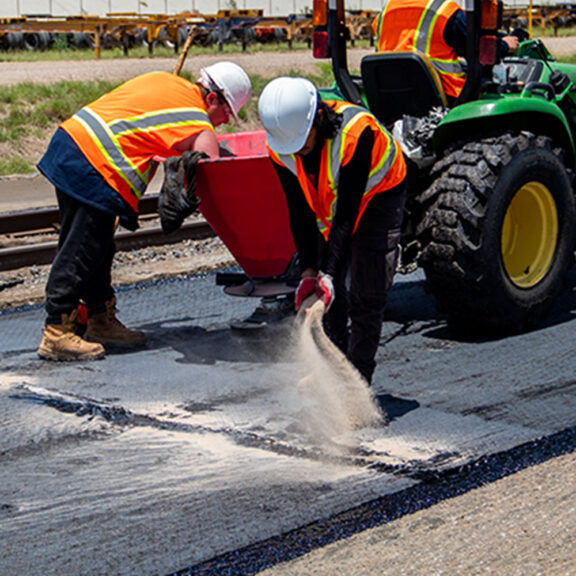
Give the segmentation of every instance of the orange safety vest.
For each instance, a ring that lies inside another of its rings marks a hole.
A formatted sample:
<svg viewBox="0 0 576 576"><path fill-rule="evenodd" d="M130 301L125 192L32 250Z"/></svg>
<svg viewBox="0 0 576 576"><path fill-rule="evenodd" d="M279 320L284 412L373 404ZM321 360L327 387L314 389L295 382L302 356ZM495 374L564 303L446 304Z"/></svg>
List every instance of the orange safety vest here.
<svg viewBox="0 0 576 576"><path fill-rule="evenodd" d="M357 229L360 220L371 198L376 194L393 188L402 182L406 174L406 167L403 155L397 142L378 122L376 118L362 107L339 101L326 101L327 104L343 117L341 128L333 139L326 139L321 154L321 160L317 186L304 171L301 157L297 154L280 155L267 148L272 160L288 169L297 176L306 200L316 215L317 226L327 241L336 210L340 169L350 161L356 149L358 139L367 125L373 129L375 138L373 148L369 175L353 232Z"/></svg>
<svg viewBox="0 0 576 576"><path fill-rule="evenodd" d="M390 0L373 23L373 29L377 39L377 51L409 51L418 52L429 58L438 72L446 94L457 98L465 82L465 76L462 66L454 49L446 44L444 40L444 31L448 21L460 8L457 3L451 0Z"/></svg>
<svg viewBox="0 0 576 576"><path fill-rule="evenodd" d="M157 167L154 156L170 156L179 155L174 146L201 131L214 129L208 117L205 104L198 86L176 75L165 72L151 72L132 79L85 107L65 122L61 126L73 139L87 159L111 187L118 192L134 211L138 213L138 201L145 191Z"/></svg>

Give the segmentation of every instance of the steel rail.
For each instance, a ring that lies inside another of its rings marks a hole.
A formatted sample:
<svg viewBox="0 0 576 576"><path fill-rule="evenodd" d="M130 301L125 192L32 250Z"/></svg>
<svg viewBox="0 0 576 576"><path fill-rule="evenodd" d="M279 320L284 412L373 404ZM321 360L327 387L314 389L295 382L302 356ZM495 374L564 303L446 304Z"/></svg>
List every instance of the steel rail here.
<svg viewBox="0 0 576 576"><path fill-rule="evenodd" d="M32 233L39 230L43 230L51 228L57 230L60 220L58 208L44 208L0 214L0 235L24 232ZM149 215L157 212L158 194L146 196L140 200L139 209L141 215Z"/></svg>
<svg viewBox="0 0 576 576"><path fill-rule="evenodd" d="M134 232L126 231L117 232L115 236L116 247L120 251L125 251L152 246L172 244L187 239L197 240L215 236L214 232L208 223L204 221L197 222L186 222L176 231L168 235L164 234L160 226L156 226L140 229ZM0 271L14 270L18 268L51 263L56 253L57 247L57 241L53 241L21 246L0 248ZM0 215L0 224L3 219Z"/></svg>

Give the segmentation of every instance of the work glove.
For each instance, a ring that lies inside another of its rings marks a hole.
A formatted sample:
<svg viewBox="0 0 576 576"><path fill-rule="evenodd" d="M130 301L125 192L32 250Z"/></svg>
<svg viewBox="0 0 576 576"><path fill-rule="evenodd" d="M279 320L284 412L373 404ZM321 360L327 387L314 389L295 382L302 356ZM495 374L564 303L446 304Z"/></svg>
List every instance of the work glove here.
<svg viewBox="0 0 576 576"><path fill-rule="evenodd" d="M295 310L298 311L306 298L315 293L317 281L317 277L306 277L301 280L299 284L296 292L295 301Z"/></svg>
<svg viewBox="0 0 576 576"><path fill-rule="evenodd" d="M335 297L335 292L334 287L333 280L332 276L323 272L320 272L317 279L316 284L316 293L319 298L323 301L325 308L325 312L327 312L332 304Z"/></svg>
<svg viewBox="0 0 576 576"><path fill-rule="evenodd" d="M164 180L159 195L158 206L163 232L167 234L176 230L180 227L185 218L197 210L201 200L195 195L196 187L195 168L198 161L208 156L202 152L194 151L188 151L177 157L169 157L164 164Z"/></svg>

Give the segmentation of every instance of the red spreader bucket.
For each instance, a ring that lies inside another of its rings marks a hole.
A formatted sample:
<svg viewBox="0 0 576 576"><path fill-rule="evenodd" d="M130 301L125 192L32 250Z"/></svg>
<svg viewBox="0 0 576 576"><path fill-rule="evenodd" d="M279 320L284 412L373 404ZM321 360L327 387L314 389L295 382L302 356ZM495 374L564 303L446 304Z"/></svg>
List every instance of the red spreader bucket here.
<svg viewBox="0 0 576 576"><path fill-rule="evenodd" d="M247 275L252 278L268 278L281 275L285 272L296 249L291 236L287 207L282 187L265 148L265 130L218 135L218 139L222 147L230 151L233 156L199 162L196 169L197 186L196 193L201 198L200 211L215 232L222 240Z"/></svg>

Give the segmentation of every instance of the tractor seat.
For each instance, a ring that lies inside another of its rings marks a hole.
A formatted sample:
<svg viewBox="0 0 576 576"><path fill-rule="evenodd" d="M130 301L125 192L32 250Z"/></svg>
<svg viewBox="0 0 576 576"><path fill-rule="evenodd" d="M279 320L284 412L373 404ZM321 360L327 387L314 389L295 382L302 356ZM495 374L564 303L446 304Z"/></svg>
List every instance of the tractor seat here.
<svg viewBox="0 0 576 576"><path fill-rule="evenodd" d="M433 107L447 107L447 101L438 73L428 58L418 53L412 52L380 52L363 57L361 64L361 75L369 109L385 126L390 126L404 115L424 118Z"/></svg>

